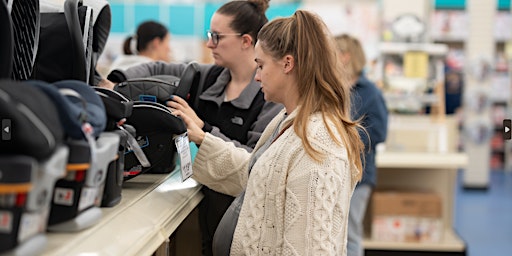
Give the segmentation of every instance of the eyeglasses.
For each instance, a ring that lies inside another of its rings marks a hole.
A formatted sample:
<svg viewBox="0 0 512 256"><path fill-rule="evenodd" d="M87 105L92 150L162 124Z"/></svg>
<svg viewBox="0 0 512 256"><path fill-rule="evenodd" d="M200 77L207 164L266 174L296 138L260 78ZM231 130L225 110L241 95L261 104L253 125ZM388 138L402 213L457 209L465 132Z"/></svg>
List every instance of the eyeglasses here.
<svg viewBox="0 0 512 256"><path fill-rule="evenodd" d="M211 39L214 46L218 45L220 39L224 36L240 36L243 34L241 33L220 33L211 31L207 31L207 35L209 40Z"/></svg>

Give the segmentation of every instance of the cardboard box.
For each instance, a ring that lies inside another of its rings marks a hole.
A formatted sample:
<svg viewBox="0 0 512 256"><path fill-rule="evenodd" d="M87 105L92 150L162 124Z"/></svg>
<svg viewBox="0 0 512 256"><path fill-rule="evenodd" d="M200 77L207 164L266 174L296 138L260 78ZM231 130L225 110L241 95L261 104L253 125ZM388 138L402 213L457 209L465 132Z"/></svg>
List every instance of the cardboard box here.
<svg viewBox="0 0 512 256"><path fill-rule="evenodd" d="M372 197L372 240L395 242L436 242L441 241L444 228L442 220L442 204L441 199L437 194L430 192L402 191L376 191Z"/></svg>

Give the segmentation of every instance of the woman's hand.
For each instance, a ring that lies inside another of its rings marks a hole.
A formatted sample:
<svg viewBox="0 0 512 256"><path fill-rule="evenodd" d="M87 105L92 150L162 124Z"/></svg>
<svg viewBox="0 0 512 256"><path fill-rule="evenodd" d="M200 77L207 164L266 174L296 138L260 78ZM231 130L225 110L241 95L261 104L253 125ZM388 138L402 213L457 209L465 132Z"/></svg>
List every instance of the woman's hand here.
<svg viewBox="0 0 512 256"><path fill-rule="evenodd" d="M196 124L201 130L204 126L204 122L199 118L195 112L188 104L185 100L178 96L174 95L172 95L170 100L166 102L166 105L171 108L175 110L179 110L180 111L196 123Z"/></svg>
<svg viewBox="0 0 512 256"><path fill-rule="evenodd" d="M102 78L99 82L97 86L100 87L101 87L113 90L115 85L114 83L109 80L108 80L104 78Z"/></svg>
<svg viewBox="0 0 512 256"><path fill-rule="evenodd" d="M191 141L197 144L198 145L200 145L204 139L205 135L205 132L197 125L195 121L186 114L180 110L175 109L177 110L172 110L172 114L181 118L185 123L187 127L187 131L190 142Z"/></svg>

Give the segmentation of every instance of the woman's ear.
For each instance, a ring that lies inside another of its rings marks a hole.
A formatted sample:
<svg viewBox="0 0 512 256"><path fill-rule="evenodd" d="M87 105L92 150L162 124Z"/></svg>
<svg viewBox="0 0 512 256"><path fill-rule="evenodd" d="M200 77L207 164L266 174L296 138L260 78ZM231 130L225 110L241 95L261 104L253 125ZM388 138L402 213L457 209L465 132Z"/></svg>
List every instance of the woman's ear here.
<svg viewBox="0 0 512 256"><path fill-rule="evenodd" d="M289 55L286 55L283 59L284 73L287 74L291 72L294 68L295 64L295 60L293 56Z"/></svg>
<svg viewBox="0 0 512 256"><path fill-rule="evenodd" d="M253 47L253 38L248 34L244 34L241 36L242 40L242 44L243 48Z"/></svg>

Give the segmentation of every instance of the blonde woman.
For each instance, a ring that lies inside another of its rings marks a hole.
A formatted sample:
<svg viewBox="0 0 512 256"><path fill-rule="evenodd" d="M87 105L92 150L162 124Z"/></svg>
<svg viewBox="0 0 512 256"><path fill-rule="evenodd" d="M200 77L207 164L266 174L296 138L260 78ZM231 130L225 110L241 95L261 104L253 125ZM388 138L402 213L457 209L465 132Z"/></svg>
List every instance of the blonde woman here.
<svg viewBox="0 0 512 256"><path fill-rule="evenodd" d="M204 131L186 113L176 110L176 114L182 117L187 125L190 139L200 145L193 167L194 179L220 192L237 197L223 217L216 231L213 246L215 255L346 255L347 223L350 200L356 183L361 179L362 161L360 157L364 149L358 133L359 124L350 118L350 86L340 74L333 41L321 19L308 11L298 10L289 18L278 18L265 25L259 33L255 49L257 68L255 80L260 82L266 100L282 104L286 107L268 125L251 154Z"/></svg>
<svg viewBox="0 0 512 256"><path fill-rule="evenodd" d="M211 51L214 64L200 64L200 88L192 88L188 102L175 95L166 105L187 114L205 131L226 141L232 142L236 146L248 152L252 151L263 130L272 119L284 106L265 101L259 82L253 80L258 66L254 63L256 38L259 31L268 21L265 13L269 6L269 0L256 0L240 1L236 0L227 2L217 9L210 20L210 27L206 34L208 38L206 45ZM216 228L225 212L234 200L232 196L214 191L207 186L203 186L202 190L204 197L199 206L199 221L202 235L203 255L208 256L212 255L212 241ZM169 75L180 76L187 64L179 63L152 62L133 67L126 70L115 70L109 74L108 78L114 82L120 82L130 78L144 77L156 75Z"/></svg>
<svg viewBox="0 0 512 256"><path fill-rule="evenodd" d="M362 243L364 236L363 221L371 193L376 184L376 172L377 170L375 162L377 144L385 141L387 134L388 113L384 98L381 92L374 83L367 79L364 73L364 68L366 65L366 58L363 47L358 39L348 34L343 34L335 37L339 59L346 68L339 71L352 82L352 117L356 119L361 119L361 124L365 127L366 133L361 133L361 138L365 146L365 163L363 171L363 177L360 183L358 183L354 191L350 206L348 230L348 244L347 246L348 254L352 256L360 256L364 255L364 249Z"/></svg>

